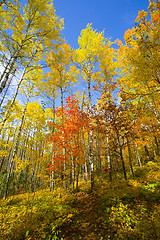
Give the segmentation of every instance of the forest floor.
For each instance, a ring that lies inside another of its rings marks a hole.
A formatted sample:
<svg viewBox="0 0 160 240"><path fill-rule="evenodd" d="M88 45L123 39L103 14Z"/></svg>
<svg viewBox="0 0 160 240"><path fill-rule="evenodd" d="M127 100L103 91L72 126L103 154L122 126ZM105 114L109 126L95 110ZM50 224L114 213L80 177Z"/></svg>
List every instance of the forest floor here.
<svg viewBox="0 0 160 240"><path fill-rule="evenodd" d="M101 237L107 234L106 230L102 227L103 225L103 221L101 217L101 211L100 204L101 206L100 200L98 196L94 194L90 194L82 192L81 192L77 194L77 198L74 204L74 208L76 209L76 215L73 222L67 226L65 226L63 230L62 230L64 234L64 239L68 240L71 239L76 239L74 240L83 239L105 239Z"/></svg>
<svg viewBox="0 0 160 240"><path fill-rule="evenodd" d="M41 190L35 193L26 193L8 197L6 200L0 200L0 240L58 240L76 240L81 239L104 240L117 239L132 240L140 239L152 240L160 239L160 168L155 164L150 165L142 169L134 169L135 177L130 177L128 181L123 180L121 175L114 176L116 180L110 183L107 179L101 180L96 180L95 189L91 194L89 184L80 183L79 192L73 194L73 192L67 192L63 189L57 189L53 192L46 190Z"/></svg>

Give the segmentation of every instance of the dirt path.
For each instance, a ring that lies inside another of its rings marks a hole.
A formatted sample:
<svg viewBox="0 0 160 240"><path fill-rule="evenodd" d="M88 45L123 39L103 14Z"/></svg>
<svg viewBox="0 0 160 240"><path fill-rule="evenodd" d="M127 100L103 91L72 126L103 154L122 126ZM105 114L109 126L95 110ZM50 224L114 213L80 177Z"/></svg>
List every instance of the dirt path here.
<svg viewBox="0 0 160 240"><path fill-rule="evenodd" d="M68 226L66 226L63 232L64 236L64 240L93 239L91 240L109 239L107 238L101 237L105 235L105 231L107 235L107 228L106 231L102 226L103 221L101 217L102 213L100 214L101 209L100 205L100 201L96 195L83 193L82 192L77 194L77 201L75 202L74 209L75 207L77 213L75 218L74 218L72 223Z"/></svg>

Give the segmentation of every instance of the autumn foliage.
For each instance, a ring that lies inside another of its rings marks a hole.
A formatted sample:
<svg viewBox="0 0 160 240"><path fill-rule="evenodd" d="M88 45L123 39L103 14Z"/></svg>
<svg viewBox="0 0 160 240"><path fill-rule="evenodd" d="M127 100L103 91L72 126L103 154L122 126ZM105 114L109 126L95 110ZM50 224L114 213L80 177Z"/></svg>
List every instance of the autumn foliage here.
<svg viewBox="0 0 160 240"><path fill-rule="evenodd" d="M79 167L83 164L85 159L84 154L85 148L82 141L82 137L89 127L87 114L85 112L81 111L77 100L73 97L66 98L66 104L55 111L55 115L57 120L57 123L49 122L49 125L54 129L51 137L48 138L48 141L51 145L54 152L54 156L52 158L50 168L47 169L50 171L59 171L65 173L64 171L65 165L69 166L74 169Z"/></svg>
<svg viewBox="0 0 160 240"><path fill-rule="evenodd" d="M124 42L118 39L112 42L109 38L105 38L105 31L99 32L93 28L92 24L87 24L86 28L82 30L78 39L78 48L74 50L63 38L61 32L63 28L63 20L56 16L53 4L48 0L43 0L40 5L37 0L28 1L23 9L19 0L8 0L0 2L0 27L1 51L0 66L1 70L0 83L0 208L0 224L1 228L0 235L3 239L65 239L160 239L159 229L160 207L159 200L160 178L159 174L160 150L160 93L160 0L149 0L147 11L139 11L135 20L135 25L124 33ZM22 200L22 206L18 205Z"/></svg>

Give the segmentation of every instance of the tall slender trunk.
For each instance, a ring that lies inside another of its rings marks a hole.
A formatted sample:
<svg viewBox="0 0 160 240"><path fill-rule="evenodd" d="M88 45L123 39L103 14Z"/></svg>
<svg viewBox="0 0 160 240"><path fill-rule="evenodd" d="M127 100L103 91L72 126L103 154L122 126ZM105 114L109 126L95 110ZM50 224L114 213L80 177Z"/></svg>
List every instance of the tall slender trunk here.
<svg viewBox="0 0 160 240"><path fill-rule="evenodd" d="M85 170L85 166L86 165L82 164L81 169L82 175L82 179L84 183L85 180L85 173L84 175Z"/></svg>
<svg viewBox="0 0 160 240"><path fill-rule="evenodd" d="M97 137L96 141L97 153L98 167L98 171L99 171L101 178L102 176L102 167L100 153L99 139L99 134L97 131Z"/></svg>
<svg viewBox="0 0 160 240"><path fill-rule="evenodd" d="M85 170L86 182L88 185L88 171L87 162L85 160Z"/></svg>
<svg viewBox="0 0 160 240"><path fill-rule="evenodd" d="M125 166L124 162L123 155L122 147L120 147L120 155L122 163L124 175L125 180L127 180L127 178Z"/></svg>
<svg viewBox="0 0 160 240"><path fill-rule="evenodd" d="M50 177L50 191L53 191L54 189L54 181L55 175L54 174L54 170L51 170ZM53 156L54 158L54 151L52 154L52 158L51 162L52 166L54 165L54 161Z"/></svg>
<svg viewBox="0 0 160 240"><path fill-rule="evenodd" d="M110 182L111 180L112 182L112 171L111 158L110 153L109 138L108 131L107 122L106 124L106 135L107 149L107 164L109 171Z"/></svg>
<svg viewBox="0 0 160 240"><path fill-rule="evenodd" d="M21 77L17 85L15 93L11 103L6 112L5 115L4 120L3 118L0 130L0 134L3 128L5 123L10 115L14 104L18 94L19 89L23 80L24 80L24 77L26 73L26 71L30 64L33 59L33 58L37 52L37 49L32 55L31 59L30 60L24 69L22 75L21 73Z"/></svg>
<svg viewBox="0 0 160 240"><path fill-rule="evenodd" d="M64 147L65 143L64 134L64 129L62 133L63 137L63 154L64 158L63 167L63 172L64 184L64 188L67 188L66 175L66 148ZM63 99L63 88L62 87L60 88L61 92L61 101L62 115L62 127L64 124L64 116L63 115L64 111L64 107L63 104L64 106Z"/></svg>
<svg viewBox="0 0 160 240"><path fill-rule="evenodd" d="M25 116L26 111L30 96L30 95L29 93L25 107L23 111L23 113L20 125L17 136L15 145L13 154L10 164L7 177L5 189L4 196L3 198L6 199L8 192L9 182L12 168L14 163L14 159L17 154L20 140L21 133L22 131L22 127L24 122Z"/></svg>
<svg viewBox="0 0 160 240"><path fill-rule="evenodd" d="M125 139L127 140L128 154L129 158L129 162L132 174L134 176L133 168L132 161L132 155L130 147L130 145L128 137Z"/></svg>
<svg viewBox="0 0 160 240"><path fill-rule="evenodd" d="M7 76L7 70L8 70L10 65L12 64L14 57L15 55L16 57L16 51L18 50L15 50L15 53L13 53L5 67L3 73L2 73L0 78L0 82L2 82L5 77L6 74ZM16 60L16 59L15 58L15 60ZM11 70L12 70L12 69L11 68Z"/></svg>
<svg viewBox="0 0 160 240"><path fill-rule="evenodd" d="M84 167L85 177L87 185L88 183L88 171L86 159L85 157ZM82 132L82 142L84 151L84 155L86 156L85 146L85 142L84 135ZM84 103L85 93L85 89L84 87L83 94L82 102L81 109L83 110Z"/></svg>
<svg viewBox="0 0 160 240"><path fill-rule="evenodd" d="M76 177L76 192L78 192L79 182L79 174L77 174Z"/></svg>
<svg viewBox="0 0 160 240"><path fill-rule="evenodd" d="M72 181L73 191L75 187L75 166L73 154L71 157L72 161L71 159L72 173Z"/></svg>
<svg viewBox="0 0 160 240"><path fill-rule="evenodd" d="M137 143L135 140L135 148L136 152L137 164L141 169L142 167L142 165L140 157L138 148Z"/></svg>
<svg viewBox="0 0 160 240"><path fill-rule="evenodd" d="M124 161L123 154L122 146L120 142L119 133L117 133L117 137L119 149L120 156L122 164L123 171L125 180L127 180L127 177L125 165Z"/></svg>
<svg viewBox="0 0 160 240"><path fill-rule="evenodd" d="M2 93L2 92L5 87L8 80L13 69L18 57L18 53L20 52L20 47L17 51L17 54L16 52L15 56L10 57L12 58L10 62L9 60L9 64L11 65L8 65L8 63L2 75L1 76L0 80L1 84L0 89L0 93Z"/></svg>
<svg viewBox="0 0 160 240"><path fill-rule="evenodd" d="M155 142L157 149L157 155L160 156L160 151L158 141L156 136L154 136L155 140Z"/></svg>
<svg viewBox="0 0 160 240"><path fill-rule="evenodd" d="M4 70L2 74L1 75L0 80L1 84L0 89L0 93L2 92L5 87L7 82L9 78L11 73L15 67L16 62L19 56L19 53L22 51L23 47L27 47L26 46L25 44L28 39L29 41L28 37L28 34L34 18L37 11L35 8L35 11L28 21L28 25L27 25L25 34L23 39L20 46L19 44L16 50L15 48L15 50L11 56L7 64L6 65ZM34 38L34 35L32 35L32 38Z"/></svg>
<svg viewBox="0 0 160 240"><path fill-rule="evenodd" d="M150 158L148 148L146 143L144 146L144 148L146 155L146 161L149 162L150 160ZM145 141L144 137L143 140L144 141Z"/></svg>
<svg viewBox="0 0 160 240"><path fill-rule="evenodd" d="M16 70L16 68L13 73L12 78L10 78L10 79L7 86L4 94L3 97L0 102L0 107L1 107L3 103L9 88L15 74Z"/></svg>
<svg viewBox="0 0 160 240"><path fill-rule="evenodd" d="M85 160L84 166L85 172L85 176L87 184L88 184L88 173L87 166L86 157ZM86 156L85 146L85 142L84 135L82 132L82 141L84 152L84 156Z"/></svg>
<svg viewBox="0 0 160 240"><path fill-rule="evenodd" d="M3 157L0 164L0 172L1 172L4 162L6 158L7 157ZM7 145L8 145L10 139L11 129L12 125L11 124L10 130L8 134ZM4 134L2 134L2 136L1 149L3 146ZM5 150L8 150L6 145ZM13 125L13 122L12 123Z"/></svg>
<svg viewBox="0 0 160 240"><path fill-rule="evenodd" d="M94 169L93 154L93 137L92 130L90 130L89 135L89 147L88 151L89 155L90 173L91 181L91 193L94 187ZM89 73L88 80L88 88L89 104L89 115L90 127L92 126L91 117L91 109L92 111L91 102L91 76Z"/></svg>
<svg viewBox="0 0 160 240"><path fill-rule="evenodd" d="M55 177L54 170L51 170L50 177L50 191L53 191L54 189L54 179ZM53 92L53 104L52 108L53 112L53 124L55 124L55 92ZM52 160L51 161L52 167L54 164L54 150L53 148L51 155ZM52 129L52 135L54 133L55 129L54 125Z"/></svg>

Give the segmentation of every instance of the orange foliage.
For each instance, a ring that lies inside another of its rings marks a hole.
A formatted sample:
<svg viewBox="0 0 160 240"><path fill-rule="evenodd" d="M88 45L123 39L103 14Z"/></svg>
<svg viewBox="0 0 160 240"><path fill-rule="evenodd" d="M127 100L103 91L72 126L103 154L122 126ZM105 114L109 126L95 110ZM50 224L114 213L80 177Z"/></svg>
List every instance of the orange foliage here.
<svg viewBox="0 0 160 240"><path fill-rule="evenodd" d="M53 150L54 148L54 156L52 159L52 163L51 163L49 168L48 169L49 171L53 171L57 170L61 172L62 172L64 167L64 163L70 163L74 158L75 165L80 164L82 164L84 160L84 147L82 143L82 134L84 134L85 129L89 128L88 118L86 114L80 110L80 108L78 105L78 101L73 97L68 97L66 100L66 105L61 108L57 108L55 112L56 116L61 120L58 122L53 124L55 128L55 130L52 135L48 140L52 145Z"/></svg>

